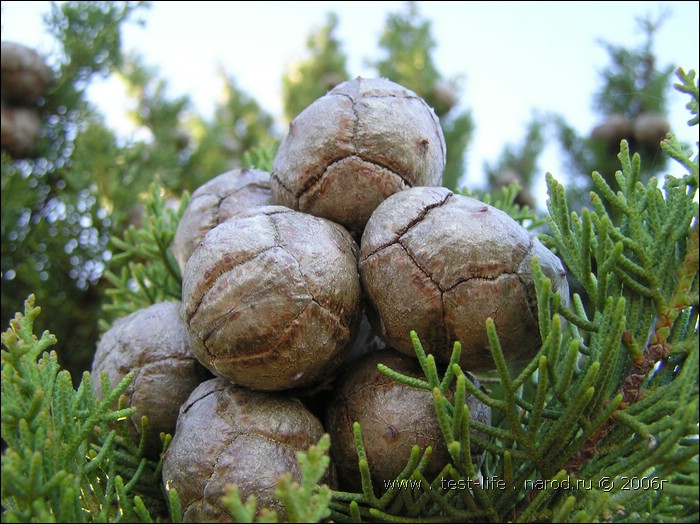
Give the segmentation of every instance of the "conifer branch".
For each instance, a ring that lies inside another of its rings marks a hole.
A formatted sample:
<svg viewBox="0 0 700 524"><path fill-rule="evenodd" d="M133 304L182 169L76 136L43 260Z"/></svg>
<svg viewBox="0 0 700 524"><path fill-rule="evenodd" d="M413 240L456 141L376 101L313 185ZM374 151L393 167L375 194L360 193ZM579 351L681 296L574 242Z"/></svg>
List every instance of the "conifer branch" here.
<svg viewBox="0 0 700 524"><path fill-rule="evenodd" d="M78 389L74 390L69 373L59 368L56 353L46 351L56 340L47 331L38 339L33 333L34 322L40 311L34 304L34 297L30 296L25 303L25 313L16 315L9 328L2 336L2 436L8 447L2 458L2 501L5 519L27 521L32 520L81 522L89 518L107 521L121 515L132 521L152 521L149 511L163 511L157 497L151 498L147 485L153 485L155 465L137 455L137 445L120 437L119 420L132 415L136 408L112 410L112 406L128 385L132 377L125 377L116 387L105 389L105 397L101 402L94 397L89 373L85 373ZM121 461L118 447L140 463L135 469Z"/></svg>
<svg viewBox="0 0 700 524"><path fill-rule="evenodd" d="M687 121L689 126L694 126L700 124L700 120L698 118L700 107L700 95L698 86L700 85L700 81L695 82L696 71L691 70L687 74L683 68L679 68L676 73L681 83L674 84L674 87L679 91L687 94L691 97L686 107L693 116L691 120Z"/></svg>
<svg viewBox="0 0 700 524"><path fill-rule="evenodd" d="M112 237L111 242L118 251L112 258L112 267L124 263L118 275L111 269L105 272L105 277L113 287L106 291L111 298L111 303L104 304L105 318L101 318L101 327L104 332L109 328L111 321L156 303L169 300L181 300L181 277L179 268L171 249L178 223L189 201L189 193L184 193L177 211L167 207L160 184L156 181L151 187L150 194L144 202L145 209L142 226L138 229L131 225L124 233L124 238Z"/></svg>
<svg viewBox="0 0 700 524"><path fill-rule="evenodd" d="M301 474L301 483L294 481L289 473L283 474L278 480L276 495L285 507L288 522L319 522L331 515L331 489L326 485L318 485L328 468L330 460L328 456L330 441L328 435L324 435L316 445L310 447L306 453L298 451L296 458ZM264 508L258 511L256 495L249 495L245 501L241 500L240 492L237 485L231 484L222 498L222 502L235 522L278 522L279 516L277 512Z"/></svg>

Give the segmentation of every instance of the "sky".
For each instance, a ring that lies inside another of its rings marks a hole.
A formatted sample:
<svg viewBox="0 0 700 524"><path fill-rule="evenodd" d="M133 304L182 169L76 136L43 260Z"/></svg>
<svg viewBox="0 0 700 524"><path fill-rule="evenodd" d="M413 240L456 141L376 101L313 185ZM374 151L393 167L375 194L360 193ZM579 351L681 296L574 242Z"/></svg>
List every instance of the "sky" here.
<svg viewBox="0 0 700 524"><path fill-rule="evenodd" d="M601 122L592 107L593 95L601 86L600 72L609 65L609 56L600 42L636 49L644 44L644 36L636 19L668 13L656 37L654 48L659 68L669 66L698 70L699 24L699 2L493 2L417 1L418 13L430 22L436 47L432 58L445 78L460 78L461 93L459 109L471 111L476 127L468 151L465 184L475 189L484 185L484 162L495 163L506 145L522 142L526 126L535 114L557 113L582 135ZM125 52L135 51L167 81L171 96L189 95L199 113L210 116L221 91L220 67L277 119L281 133L286 133L282 117L281 78L295 60L305 57L305 44L309 34L323 26L332 11L340 21L336 34L348 59L350 77L377 75L366 63L382 56L378 43L388 14L405 12L404 1L342 2L261 2L157 1L140 13L146 25L125 24L122 41ZM17 41L48 55L56 45L46 31L42 16L50 11L50 2L2 1L2 39ZM121 85L113 79L95 86L89 94L115 129L128 134L124 113L127 107ZM672 91L669 107L671 127L684 142L697 143L697 127L688 130L687 96ZM545 171L557 176L566 169L557 147L550 144L539 162L541 174L536 191L543 192Z"/></svg>

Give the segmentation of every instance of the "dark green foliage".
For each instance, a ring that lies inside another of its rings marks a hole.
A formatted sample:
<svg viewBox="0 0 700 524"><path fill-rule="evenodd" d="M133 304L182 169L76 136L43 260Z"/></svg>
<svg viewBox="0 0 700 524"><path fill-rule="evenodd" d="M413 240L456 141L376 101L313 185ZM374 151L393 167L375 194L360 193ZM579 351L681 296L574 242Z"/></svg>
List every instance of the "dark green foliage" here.
<svg viewBox="0 0 700 524"><path fill-rule="evenodd" d="M104 76L122 64L120 26L130 20L144 4L127 2L68 2L54 5L46 24L59 45L51 64L56 80L40 105L44 128L38 158L14 160L2 156L2 321L6 325L17 310L21 310L29 289L33 290L42 304L54 312L50 317L37 319L40 329L49 328L60 340L56 349L62 363L77 376L90 365L102 297L95 287L107 261L105 251L112 225L103 199L106 195L97 192L99 176L114 174L118 159L113 133L104 127L85 98L85 91L93 77Z"/></svg>
<svg viewBox="0 0 700 524"><path fill-rule="evenodd" d="M159 77L156 69L146 66L137 55L126 60L120 72L131 97L136 101L136 107L129 115L141 131L147 131L150 136L148 140L131 143L120 152L125 156L125 164L119 167L122 175L109 178L132 187L131 202L114 201L114 211L129 209L133 203L133 194L143 194L157 178L168 197L178 197L185 191L191 192L216 176L229 170L242 167L244 154L254 148L274 145L273 118L262 109L254 98L240 89L233 78L221 71L222 95L210 120L191 112L191 102L186 95L171 99L167 98L167 83ZM123 187L113 186L107 194L126 200L126 193Z"/></svg>
<svg viewBox="0 0 700 524"><path fill-rule="evenodd" d="M53 113L61 113L60 106L65 111L71 111L83 105L85 91L95 75L105 77L122 65L123 59L121 43L121 25L140 9L148 6L148 2L114 2L100 1L96 2L76 1L77 2L53 3L51 13L44 18L49 31L62 48L61 56L56 57L57 81L54 89L47 97L47 108Z"/></svg>
<svg viewBox="0 0 700 524"><path fill-rule="evenodd" d="M675 65L666 66L661 70L657 69L653 48L655 34L660 28L667 13L654 20L644 18L637 21L645 40L640 48L635 50L602 42L611 59L612 64L601 73L605 81L601 89L594 97L594 109L603 115L622 114L632 119L642 113L667 113L667 90L674 73Z"/></svg>
<svg viewBox="0 0 700 524"><path fill-rule="evenodd" d="M121 75L125 81L130 95L137 103L134 109L130 111L129 115L136 124L149 130L154 141L161 147L166 146L177 145L179 137L177 135L181 126L181 113L188 108L189 100L187 96L181 96L173 100L169 100L166 95L167 85L163 79L158 78L157 70L142 63L142 58L135 55L127 58L120 69Z"/></svg>
<svg viewBox="0 0 700 524"><path fill-rule="evenodd" d="M56 350L61 363L75 377L89 369L99 333L98 322L108 282L102 277L108 267L113 274L122 274L122 257L111 257L110 237L123 238L129 225L138 225L145 205L141 201L157 178L169 205L220 173L243 164L243 156L254 148L274 147L273 118L262 111L257 102L237 88L232 78L225 78L225 95L211 122L199 117L185 118L191 102L186 96L170 99L166 96L166 83L137 57L124 57L121 50L121 28L148 5L142 2L69 2L53 4L51 14L46 17L47 29L57 42L57 52L48 59L57 79L41 103L44 135L36 158L15 160L2 156L2 321L6 324L21 307L29 289L53 315L37 319L39 329L49 329L58 339ZM119 73L136 103L132 118L141 131L148 132L148 139L124 141L105 125L99 112L86 99L86 89L95 79Z"/></svg>

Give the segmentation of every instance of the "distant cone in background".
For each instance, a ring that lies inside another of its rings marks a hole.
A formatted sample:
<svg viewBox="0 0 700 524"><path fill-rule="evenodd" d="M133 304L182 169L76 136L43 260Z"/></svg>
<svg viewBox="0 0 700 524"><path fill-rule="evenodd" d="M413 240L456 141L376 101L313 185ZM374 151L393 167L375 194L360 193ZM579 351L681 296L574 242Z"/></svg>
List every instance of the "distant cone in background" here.
<svg viewBox="0 0 700 524"><path fill-rule="evenodd" d="M15 159L30 158L37 154L42 123L37 104L46 93L53 79L53 73L46 64L44 58L31 48L14 42L5 41L0 44L1 50L1 138L0 143L2 150Z"/></svg>
<svg viewBox="0 0 700 524"><path fill-rule="evenodd" d="M628 118L621 114L613 114L608 117L606 121L593 128L590 135L591 140L603 142L606 146L615 151L619 150L619 145L621 140L629 140L632 135L632 123Z"/></svg>
<svg viewBox="0 0 700 524"><path fill-rule="evenodd" d="M606 121L593 128L590 135L591 140L603 143L610 151L618 152L621 140L626 140L633 150L649 151L654 152L670 130L668 119L662 114L645 112L638 115L635 119L631 120L620 114L609 115Z"/></svg>
<svg viewBox="0 0 700 524"><path fill-rule="evenodd" d="M34 157L37 153L38 142L42 126L42 122L37 108L17 107L7 106L3 101L0 111L1 126L0 127L0 141L2 150L15 159L30 158Z"/></svg>
<svg viewBox="0 0 700 524"><path fill-rule="evenodd" d="M663 114L655 113L642 113L634 121L632 127L632 132L635 139L640 147L651 149L657 148L666 135L670 130L670 126L668 120Z"/></svg>
<svg viewBox="0 0 700 524"><path fill-rule="evenodd" d="M431 91L429 99L432 102L434 111L439 116L445 115L457 104L458 100L457 94L455 88L447 82L439 79L434 85Z"/></svg>

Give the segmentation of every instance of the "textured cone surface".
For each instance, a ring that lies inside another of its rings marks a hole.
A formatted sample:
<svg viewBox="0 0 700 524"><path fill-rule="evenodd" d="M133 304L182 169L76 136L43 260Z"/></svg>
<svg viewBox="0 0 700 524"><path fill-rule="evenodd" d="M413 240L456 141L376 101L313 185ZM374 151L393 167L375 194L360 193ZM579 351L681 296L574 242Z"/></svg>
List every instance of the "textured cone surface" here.
<svg viewBox="0 0 700 524"><path fill-rule="evenodd" d="M180 315L181 305L179 301L154 304L116 321L110 330L105 333L98 345L92 366L93 386L98 397L102 396L100 378L101 372L107 372L112 388L128 373L135 372L135 377L124 393L127 407L135 406L138 410L130 419L132 429L137 436L141 430L141 417L145 415L149 418L149 453L156 456L161 452L160 432L172 434L175 429L179 408L197 386L203 381L212 377L207 370L199 364L190 346L189 339Z"/></svg>
<svg viewBox="0 0 700 524"><path fill-rule="evenodd" d="M433 110L415 93L389 80L357 78L340 84L308 107L290 124L289 133L282 142L276 156L271 174L273 195L275 203L335 221L353 232L361 232L374 209L390 195L407 188L417 186L436 186L441 184L446 155L445 143L439 121Z"/></svg>
<svg viewBox="0 0 700 524"><path fill-rule="evenodd" d="M219 175L201 186L193 192L187 208L178 224L173 246L173 252L183 273L188 259L206 235L208 231L237 214L253 207L273 204L269 173L255 169L237 169Z"/></svg>
<svg viewBox="0 0 700 524"><path fill-rule="evenodd" d="M361 484L357 462L357 454L354 442L353 423L359 421L373 484L380 494L386 487L385 483L393 480L405 467L413 446L417 445L423 450L428 446L432 447L432 455L428 467L423 473L431 481L451 459L437 421L432 394L428 391L401 384L378 371L377 366L380 362L393 370L409 376L425 378L416 359L387 348L366 356L354 363L348 372L339 381L335 388L327 410L326 428L331 437L332 452L338 472L341 489L361 491ZM471 418L486 424L490 424L490 409L475 399L470 397L467 401Z"/></svg>
<svg viewBox="0 0 700 524"><path fill-rule="evenodd" d="M569 299L566 273L558 258L505 213L472 198L454 194L445 188L420 187L407 190L392 196L379 206L368 223L362 238L359 264L362 283L368 305L368 316L389 346L410 355L414 354L409 332L414 329L427 348L439 361L448 362L455 340L462 343L461 365L469 371L494 368L485 327L486 318L493 319L507 359L518 361L531 357L540 345L534 284L530 270L532 257L537 256L545 275L552 279L553 291L560 291L565 300Z"/></svg>
<svg viewBox="0 0 700 524"><path fill-rule="evenodd" d="M183 280L183 316L198 359L214 373L246 387L265 390L289 389L308 385L327 377L341 362L357 334L361 311L359 275L357 269L357 247L347 231L335 223L280 206L265 206L249 210L212 229L188 261Z"/></svg>
<svg viewBox="0 0 700 524"><path fill-rule="evenodd" d="M191 395L181 408L174 437L164 457L163 468L163 483L167 489L176 488L180 499L184 522L230 522L231 516L219 500L226 494L229 483L238 485L242 499L255 494L258 506L277 511L283 521L285 514L283 505L275 497L278 476L289 471L296 482L300 481L300 474L296 460L296 453L316 444L324 432L321 422L297 400L275 393L252 391L232 384L225 379L217 378L202 383Z"/></svg>

